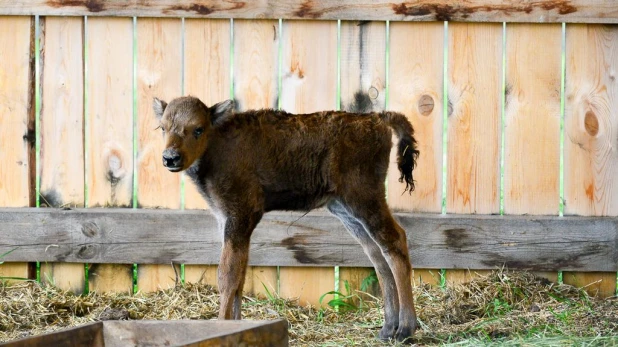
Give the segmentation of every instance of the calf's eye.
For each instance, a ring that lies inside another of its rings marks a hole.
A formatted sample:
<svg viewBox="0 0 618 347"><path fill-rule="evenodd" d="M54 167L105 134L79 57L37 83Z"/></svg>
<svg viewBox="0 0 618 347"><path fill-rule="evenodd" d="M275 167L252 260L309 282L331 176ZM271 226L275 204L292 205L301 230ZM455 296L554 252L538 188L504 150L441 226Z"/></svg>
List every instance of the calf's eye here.
<svg viewBox="0 0 618 347"><path fill-rule="evenodd" d="M196 138L203 134L204 129L200 127L194 130L194 135Z"/></svg>

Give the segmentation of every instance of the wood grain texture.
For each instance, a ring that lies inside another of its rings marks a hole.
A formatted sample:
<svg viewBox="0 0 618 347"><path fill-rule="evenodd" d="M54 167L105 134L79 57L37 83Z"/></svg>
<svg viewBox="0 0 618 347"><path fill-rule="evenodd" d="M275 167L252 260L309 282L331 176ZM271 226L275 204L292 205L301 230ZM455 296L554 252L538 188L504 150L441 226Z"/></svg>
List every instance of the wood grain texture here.
<svg viewBox="0 0 618 347"><path fill-rule="evenodd" d="M560 138L561 52L561 25L508 24L506 28L506 88L504 138L504 212L510 214L542 214L557 215L559 207Z"/></svg>
<svg viewBox="0 0 618 347"><path fill-rule="evenodd" d="M278 105L279 47L281 36L279 28L279 21L273 20L235 20L234 25L234 52L233 67L234 99L236 103L236 108L243 111L252 109L271 108L276 109ZM277 293L277 267L248 267L243 292L264 296L268 293Z"/></svg>
<svg viewBox="0 0 618 347"><path fill-rule="evenodd" d="M40 153L40 200L41 206L54 207L84 207L84 156L83 145L84 141L83 126L84 115L83 26L83 18L63 17L50 17L41 20L42 68L42 85Z"/></svg>
<svg viewBox="0 0 618 347"><path fill-rule="evenodd" d="M89 123L87 136L88 140L88 153L86 182L89 196L88 206L119 206L128 207L132 205L133 183L133 95L132 87L133 65L133 24L130 18L88 18L88 58L87 62L88 73L86 82L88 87L88 101L86 111Z"/></svg>
<svg viewBox="0 0 618 347"><path fill-rule="evenodd" d="M272 294L277 294L278 290L278 280L277 267L273 266L249 266L245 277L245 281L243 289L243 294L250 294L265 297L267 291ZM185 283L201 283L210 285L216 288L218 284L217 271L218 265L185 265Z"/></svg>
<svg viewBox="0 0 618 347"><path fill-rule="evenodd" d="M86 81L87 88L87 100L86 115L88 123L86 137L87 158L86 163L86 183L88 191L87 207L103 206L128 207L133 206L133 178L134 172L133 145L133 21L129 18L88 18L86 43L88 51L86 66L88 70ZM131 266L109 265L100 265L93 288L104 290L119 288L130 288L133 282Z"/></svg>
<svg viewBox="0 0 618 347"><path fill-rule="evenodd" d="M133 294L133 266L125 263L126 264L89 264L89 290L101 293L104 292L124 293Z"/></svg>
<svg viewBox="0 0 618 347"><path fill-rule="evenodd" d="M340 38L341 46L340 78L341 82L340 93L341 104L339 109L351 112L377 112L385 110L386 82L386 22L370 22L342 21Z"/></svg>
<svg viewBox="0 0 618 347"><path fill-rule="evenodd" d="M137 207L156 208L181 208L181 174L172 173L163 166L161 157L165 144L159 127L159 121L154 115L152 105L154 96L168 101L182 94L182 23L180 19L148 18L139 18L137 22L137 123L138 130L137 149ZM176 274L171 265L138 265L138 290L142 292L150 292L174 286L176 282L180 283L180 279L176 280Z"/></svg>
<svg viewBox="0 0 618 347"><path fill-rule="evenodd" d="M85 265L82 263L41 263L40 268L40 277L42 282L49 284L61 289L70 291L78 295L84 293L85 283Z"/></svg>
<svg viewBox="0 0 618 347"><path fill-rule="evenodd" d="M448 174L447 178L446 207L448 213L467 213L490 214L499 213L500 207L499 195L500 189L500 153L502 82L502 25L488 24L450 23L448 29L448 139L447 160Z"/></svg>
<svg viewBox="0 0 618 347"><path fill-rule="evenodd" d="M618 187L615 187L615 177L618 172L618 154L616 150L616 137L618 133L618 87L615 81L618 64L618 30L610 26L592 25L567 25L566 63L564 160L565 214L601 216L618 216ZM588 292L594 295L607 296L613 295L616 290L616 273L564 273L564 282L578 286L586 286Z"/></svg>
<svg viewBox="0 0 618 347"><path fill-rule="evenodd" d="M161 157L165 145L158 121L154 114L152 105L154 97L168 101L181 95L182 84L182 23L180 19L139 18L137 22L137 124L138 129L137 158L137 191L138 207L148 207L180 208L180 174L172 173L163 166Z"/></svg>
<svg viewBox="0 0 618 347"><path fill-rule="evenodd" d="M387 179L388 189L387 199L390 206L398 210L413 211L440 212L442 208L443 131L443 81L444 23L391 23L390 32L389 109L404 113L411 122L414 128L420 154L414 173L417 189L411 194L402 194L405 187L399 181L399 174L396 164L395 151L391 151L391 162Z"/></svg>
<svg viewBox="0 0 618 347"><path fill-rule="evenodd" d="M83 85L84 79L83 18L71 17L51 17L41 19L41 36L42 96L40 120L40 207L84 207L84 90ZM84 264L41 263L42 280L58 287L80 294L84 291L85 284L84 275Z"/></svg>
<svg viewBox="0 0 618 347"><path fill-rule="evenodd" d="M281 101L282 109L292 113L308 113L327 110L332 110L336 108L337 73L337 21L283 21L282 42L283 48Z"/></svg>
<svg viewBox="0 0 618 347"><path fill-rule="evenodd" d="M0 214L0 255L11 249L17 249L6 256L5 261L35 261L163 264L176 263L199 264L218 264L221 247L215 217L200 211L105 209L85 209L67 211L47 209L1 209ZM618 230L617 219L613 217L506 216L482 215L451 215L396 213L396 217L407 232L412 263L419 268L474 269L492 269L503 266L508 268L541 271L616 271ZM257 228L252 239L249 265L262 266L372 266L358 244L336 218L325 212L315 211L299 219L300 213L268 212Z"/></svg>
<svg viewBox="0 0 618 347"><path fill-rule="evenodd" d="M315 306L320 306L320 297L327 292L335 290L335 273L333 267L326 267L322 268L312 267L281 267L279 274L279 296L283 298L298 299L298 304L302 306L310 305ZM333 295L326 295L322 301L321 306L326 308L328 301L333 299Z"/></svg>
<svg viewBox="0 0 618 347"><path fill-rule="evenodd" d="M166 0L151 2L128 0L77 0L73 1L45 0L23 0L18 2L4 0L0 2L0 14L44 15L133 16L155 17L159 16L174 17L247 18L322 19L364 20L419 21L459 21L482 22L486 21L501 22L577 22L618 23L618 5L610 0L544 0L528 2L516 2L505 0L456 1L432 0L420 0L412 2L398 3L387 0L367 1L343 0L339 1L321 0L308 1L302 0L270 0L245 2L237 1L224 2L209 0L196 2L191 0Z"/></svg>
<svg viewBox="0 0 618 347"><path fill-rule="evenodd" d="M137 290L141 293L154 292L160 290L166 290L181 284L180 273L180 264L174 264L160 265L156 264L139 264L137 268Z"/></svg>
<svg viewBox="0 0 618 347"><path fill-rule="evenodd" d="M337 106L337 21L283 21L281 37L282 45L281 108L292 113L308 113L326 110L334 110ZM279 271L279 295L283 297L298 297L302 305L309 303L317 305L320 297L323 293L334 290L334 268L318 269L302 269L281 267ZM291 240L291 244L297 241Z"/></svg>
<svg viewBox="0 0 618 347"><path fill-rule="evenodd" d="M31 30L33 20L29 17L0 17L0 47L4 47L0 53L0 206L7 207L16 207L33 206L34 200L34 145L35 141L33 91L34 93L34 67L31 63L34 56L33 46L34 38ZM28 278L28 263L5 263L0 265L0 276Z"/></svg>
<svg viewBox="0 0 618 347"><path fill-rule="evenodd" d="M185 95L191 95L199 98L209 106L230 98L230 65L231 61L230 56L230 20L187 19L185 23L184 90ZM184 179L185 209L208 209L207 204L191 180L186 175Z"/></svg>
<svg viewBox="0 0 618 347"><path fill-rule="evenodd" d="M502 84L502 24L448 23L448 111L448 130L446 208L447 213L495 214L500 212L500 168ZM447 282L466 282L478 274L485 274L482 270L475 271L463 270L449 270L446 274Z"/></svg>
<svg viewBox="0 0 618 347"><path fill-rule="evenodd" d="M279 30L279 22L275 20L235 20L234 25L234 74L234 99L238 110L247 110L265 108L277 109L278 105L278 89L279 45L281 34Z"/></svg>

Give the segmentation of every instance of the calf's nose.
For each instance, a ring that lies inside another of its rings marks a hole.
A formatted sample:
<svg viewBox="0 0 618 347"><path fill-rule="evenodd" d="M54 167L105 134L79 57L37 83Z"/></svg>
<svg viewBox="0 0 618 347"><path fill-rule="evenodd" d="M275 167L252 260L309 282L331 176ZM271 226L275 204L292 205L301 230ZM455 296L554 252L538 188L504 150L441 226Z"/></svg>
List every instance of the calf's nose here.
<svg viewBox="0 0 618 347"><path fill-rule="evenodd" d="M165 149L163 153L163 165L166 167L176 167L180 166L182 159L181 155L175 150L173 149Z"/></svg>

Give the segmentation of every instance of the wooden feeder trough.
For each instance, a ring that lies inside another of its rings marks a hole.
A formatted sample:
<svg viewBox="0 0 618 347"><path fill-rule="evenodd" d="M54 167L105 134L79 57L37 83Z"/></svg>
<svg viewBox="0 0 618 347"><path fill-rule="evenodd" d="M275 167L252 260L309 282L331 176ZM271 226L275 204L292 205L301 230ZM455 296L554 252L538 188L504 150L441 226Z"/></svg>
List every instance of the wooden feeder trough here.
<svg viewBox="0 0 618 347"><path fill-rule="evenodd" d="M67 346L101 347L150 346L191 346L195 347L216 346L288 346L288 322L280 319L271 321L209 321L187 320L163 321L106 321L91 323L78 327L26 338L1 344L2 347L13 347L22 346L26 347L51 346L63 347Z"/></svg>

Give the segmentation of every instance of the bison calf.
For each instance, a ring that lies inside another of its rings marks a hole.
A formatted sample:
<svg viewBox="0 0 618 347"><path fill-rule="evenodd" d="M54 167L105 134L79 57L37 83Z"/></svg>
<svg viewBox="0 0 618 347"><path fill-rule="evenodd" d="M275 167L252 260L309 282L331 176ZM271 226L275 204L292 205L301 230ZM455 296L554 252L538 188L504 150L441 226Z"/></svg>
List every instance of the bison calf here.
<svg viewBox="0 0 618 347"><path fill-rule="evenodd" d="M385 302L385 323L378 336L383 339L395 338L400 341L412 336L417 326L411 287L411 268L405 232L392 217L386 202L384 184L388 168L392 129L398 138L397 159L401 182L405 182L406 190L413 191L414 185L412 173L418 154L411 124L402 114L391 112L360 114L333 111L299 115L268 109L234 113L234 103L230 99L208 107L195 97L179 97L168 103L155 98L153 107L166 141L162 164L174 173L185 170L201 191L216 218L223 237L223 246L218 272L220 299L219 319L241 319L242 290L248 258L251 234L265 212L273 210L309 210L325 205L360 243L377 270Z"/></svg>

